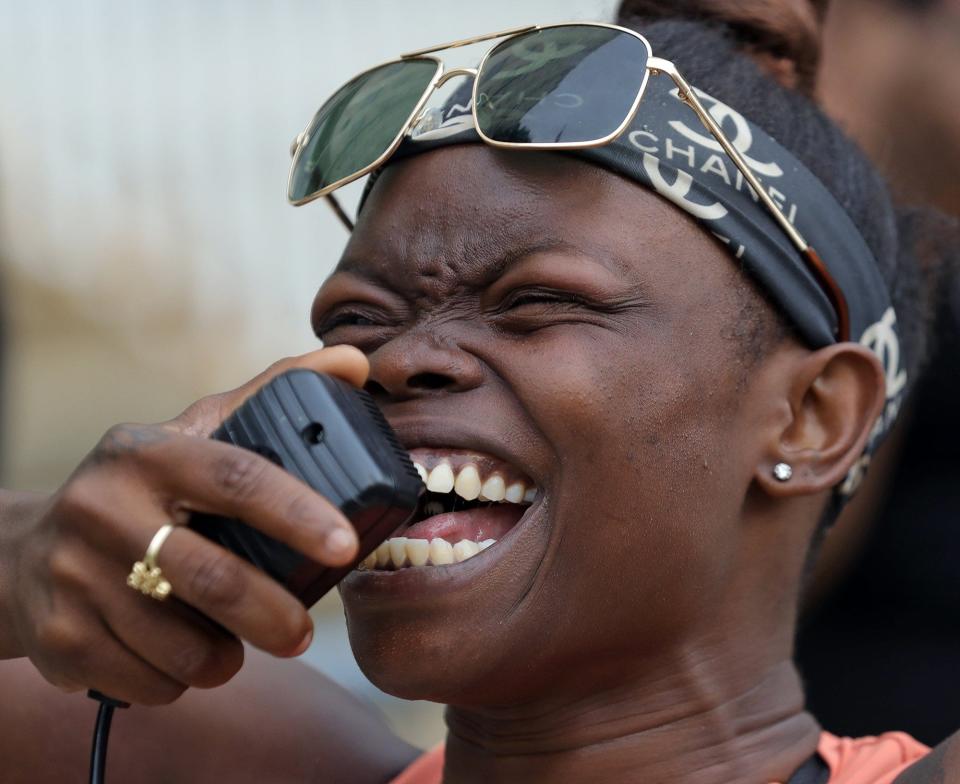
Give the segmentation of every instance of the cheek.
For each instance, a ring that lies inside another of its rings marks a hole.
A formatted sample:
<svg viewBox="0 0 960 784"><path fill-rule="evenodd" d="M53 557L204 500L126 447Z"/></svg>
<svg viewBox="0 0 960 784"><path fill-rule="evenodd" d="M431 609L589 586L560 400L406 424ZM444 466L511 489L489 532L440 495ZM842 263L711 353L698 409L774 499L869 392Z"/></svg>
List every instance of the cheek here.
<svg viewBox="0 0 960 784"><path fill-rule="evenodd" d="M716 461L729 444L731 415L736 409L736 384L723 357L711 350L681 349L655 338L578 326L544 330L518 352L516 364L527 372L515 374L510 383L555 449L558 459L560 477L566 482L568 473L587 471L610 492L627 492L633 497L655 477L687 487L717 474ZM672 467L674 471L659 470L657 466Z"/></svg>
<svg viewBox="0 0 960 784"><path fill-rule="evenodd" d="M634 336L574 328L536 341L536 366L543 369L525 385L530 410L558 455L558 469L551 479L552 520L557 529L552 535L551 582L570 602L589 605L576 614L580 619L620 612L623 630L631 637L641 616L660 613L674 621L706 611L704 596L719 595L735 546L738 497L727 470L736 464L726 459L737 446L731 440L735 385L723 360L707 350L678 353L674 347ZM648 617L640 628L655 628L657 619ZM610 595L619 597L611 607Z"/></svg>

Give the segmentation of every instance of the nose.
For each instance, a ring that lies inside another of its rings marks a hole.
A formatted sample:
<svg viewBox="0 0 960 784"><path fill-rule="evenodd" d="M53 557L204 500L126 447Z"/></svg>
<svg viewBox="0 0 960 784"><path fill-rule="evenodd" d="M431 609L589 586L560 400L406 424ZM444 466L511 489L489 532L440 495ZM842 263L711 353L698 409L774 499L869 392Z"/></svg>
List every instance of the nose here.
<svg viewBox="0 0 960 784"><path fill-rule="evenodd" d="M483 370L480 360L472 354L460 348L455 342L419 330L408 332L389 341L369 355L371 371L366 388L374 397L394 401L445 393L459 393L478 387L483 382Z"/></svg>

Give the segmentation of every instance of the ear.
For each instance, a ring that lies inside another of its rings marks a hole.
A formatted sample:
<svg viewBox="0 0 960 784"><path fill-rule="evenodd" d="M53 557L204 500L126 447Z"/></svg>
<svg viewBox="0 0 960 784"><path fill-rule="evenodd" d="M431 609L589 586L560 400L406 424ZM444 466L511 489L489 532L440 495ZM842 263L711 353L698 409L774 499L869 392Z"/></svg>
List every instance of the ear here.
<svg viewBox="0 0 960 784"><path fill-rule="evenodd" d="M885 404L885 378L880 360L868 349L858 344L846 342L805 354L794 364L792 376L785 391L787 414L771 436L764 460L756 469L755 480L766 493L774 497L784 497L815 494L829 489L842 481L864 450L871 431ZM772 470L779 463L785 463L793 469L789 481L778 481Z"/></svg>

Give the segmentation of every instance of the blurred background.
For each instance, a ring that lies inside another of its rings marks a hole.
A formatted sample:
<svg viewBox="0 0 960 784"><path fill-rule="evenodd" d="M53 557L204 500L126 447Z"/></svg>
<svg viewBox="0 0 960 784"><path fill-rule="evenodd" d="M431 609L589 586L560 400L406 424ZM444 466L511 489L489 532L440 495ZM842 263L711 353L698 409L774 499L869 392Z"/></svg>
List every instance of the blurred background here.
<svg viewBox="0 0 960 784"><path fill-rule="evenodd" d="M412 49L534 22L611 18L617 2L601 0L486 0L482 4L420 0L415 7L386 0L270 0L171 0L161 3L144 0L0 0L0 248L5 328L1 487L55 489L112 423L168 419L200 396L239 385L275 359L317 347L308 319L311 298L342 252L347 233L322 201L296 210L285 203L290 143L330 93L361 70ZM316 608L317 634L306 659L356 692L382 705L396 730L416 743L431 744L441 737L439 707L391 700L370 685L352 662L338 600L331 595Z"/></svg>
<svg viewBox="0 0 960 784"><path fill-rule="evenodd" d="M54 489L112 423L166 419L200 396L240 384L277 358L316 347L307 318L312 296L339 256L347 234L323 203L290 209L284 198L289 143L331 91L361 70L410 49L532 22L614 18L617 0L487 0L483 3L302 0L166 0L0 1L0 265L3 301L2 487ZM902 675L905 656L891 643L889 611L872 622L862 608L908 596L901 613L908 626L895 639L918 640L916 607L937 604L931 652L911 652L919 672L938 660L950 682L960 644L959 616L955 528L960 499L943 496L944 483L955 485L957 449L911 453L905 434L899 442L916 475L894 475L908 497L916 484L941 475L940 506L927 506L928 531L909 506L879 524L876 509L899 509L887 495L877 495L856 526L828 584L832 593L809 623L801 644L814 707L834 732L862 734L874 719L879 729L912 728L881 714L890 693L877 688L877 644ZM820 92L825 105L867 149L905 198L960 212L960 3L956 0L834 0L828 20ZM328 597L313 611L319 630L306 660L382 708L399 734L424 746L442 737L439 707L391 700L368 683L352 662L336 597ZM915 418L921 433L924 414L956 409L957 347L946 345L929 389L940 395ZM916 702L917 682L903 677L901 703ZM928 550L904 566L903 553L919 540ZM903 514L913 516L910 542L897 537ZM929 580L933 560L950 571L940 582ZM932 417L925 445L943 431L943 421ZM942 714L952 723L960 693ZM471 61L458 51L452 62Z"/></svg>

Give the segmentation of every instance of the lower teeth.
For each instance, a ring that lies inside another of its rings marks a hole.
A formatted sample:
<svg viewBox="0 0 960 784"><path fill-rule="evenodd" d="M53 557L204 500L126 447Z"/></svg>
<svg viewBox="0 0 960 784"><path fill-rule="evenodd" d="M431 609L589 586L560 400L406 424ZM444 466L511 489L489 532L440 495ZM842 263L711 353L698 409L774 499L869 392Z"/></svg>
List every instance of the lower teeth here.
<svg viewBox="0 0 960 784"><path fill-rule="evenodd" d="M430 541L423 539L409 539L405 537L394 537L384 542L361 562L358 568L362 570L383 569L397 569L411 567L448 565L465 561L486 549L498 540L488 539L478 543L470 540L461 540L452 545L444 539L436 538Z"/></svg>

